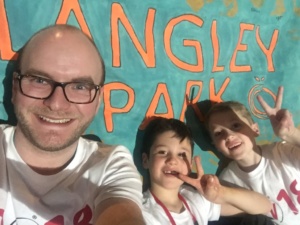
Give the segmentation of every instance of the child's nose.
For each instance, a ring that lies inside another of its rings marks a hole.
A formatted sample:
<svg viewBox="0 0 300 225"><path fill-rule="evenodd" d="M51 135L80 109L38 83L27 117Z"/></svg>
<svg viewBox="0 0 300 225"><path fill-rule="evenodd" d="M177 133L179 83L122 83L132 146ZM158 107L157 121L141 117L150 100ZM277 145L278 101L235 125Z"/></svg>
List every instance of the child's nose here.
<svg viewBox="0 0 300 225"><path fill-rule="evenodd" d="M234 133L232 131L228 130L225 132L225 137L226 141L227 141L234 137Z"/></svg>
<svg viewBox="0 0 300 225"><path fill-rule="evenodd" d="M166 162L169 164L177 164L177 158L175 156L171 155L169 155Z"/></svg>

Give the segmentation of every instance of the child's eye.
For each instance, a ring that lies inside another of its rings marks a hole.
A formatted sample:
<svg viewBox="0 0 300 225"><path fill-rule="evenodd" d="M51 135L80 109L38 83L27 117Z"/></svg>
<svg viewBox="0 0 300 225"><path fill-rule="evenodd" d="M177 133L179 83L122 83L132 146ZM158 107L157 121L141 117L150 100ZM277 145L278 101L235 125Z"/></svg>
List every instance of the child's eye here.
<svg viewBox="0 0 300 225"><path fill-rule="evenodd" d="M216 138L220 137L222 133L220 132L222 131L217 131L213 133L213 136Z"/></svg>
<svg viewBox="0 0 300 225"><path fill-rule="evenodd" d="M159 150L158 149L157 154L162 155L166 155L168 153L164 150Z"/></svg>
<svg viewBox="0 0 300 225"><path fill-rule="evenodd" d="M239 130L241 128L241 124L239 123L234 123L232 126L233 130Z"/></svg>
<svg viewBox="0 0 300 225"><path fill-rule="evenodd" d="M178 156L184 158L186 158L186 153L184 152L180 153L179 152Z"/></svg>

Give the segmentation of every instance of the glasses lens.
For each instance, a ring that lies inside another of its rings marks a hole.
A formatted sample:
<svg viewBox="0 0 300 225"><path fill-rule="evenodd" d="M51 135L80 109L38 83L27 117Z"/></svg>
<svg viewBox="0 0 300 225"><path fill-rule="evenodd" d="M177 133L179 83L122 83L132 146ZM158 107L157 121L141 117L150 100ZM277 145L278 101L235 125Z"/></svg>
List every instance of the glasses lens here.
<svg viewBox="0 0 300 225"><path fill-rule="evenodd" d="M65 87L65 93L69 101L76 103L88 103L93 101L95 97L96 93L96 89L94 84L90 83L78 82L74 82L72 83L68 83Z"/></svg>
<svg viewBox="0 0 300 225"><path fill-rule="evenodd" d="M21 78L21 88L23 93L28 96L36 98L45 98L49 96L52 90L52 85L51 80L45 79L41 77L29 75L26 75Z"/></svg>
<svg viewBox="0 0 300 225"><path fill-rule="evenodd" d="M46 99L50 97L54 90L58 85L64 89L65 96L69 102L82 104L89 103L93 101L96 95L97 90L96 86L92 83L84 82L79 82L61 83L48 79L39 76L31 75L21 75L20 82L21 90L23 94L29 97L40 99Z"/></svg>

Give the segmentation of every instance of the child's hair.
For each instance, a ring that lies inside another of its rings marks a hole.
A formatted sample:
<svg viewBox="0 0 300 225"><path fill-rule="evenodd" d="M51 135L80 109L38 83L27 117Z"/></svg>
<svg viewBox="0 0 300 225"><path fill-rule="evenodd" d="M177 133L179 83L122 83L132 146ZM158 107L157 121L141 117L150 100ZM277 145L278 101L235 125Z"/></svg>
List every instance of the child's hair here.
<svg viewBox="0 0 300 225"><path fill-rule="evenodd" d="M211 116L216 113L230 111L230 110L237 113L247 120L251 125L252 123L253 125L254 121L251 115L251 114L248 110L242 103L235 101L227 101L225 102L215 103L210 109L207 113L205 117L205 126L208 131L209 125L209 121Z"/></svg>
<svg viewBox="0 0 300 225"><path fill-rule="evenodd" d="M191 131L187 125L183 122L179 120L171 118L170 119L161 117L153 117L147 126L145 130L144 135L142 146L142 153L145 153L148 157L149 155L151 146L152 146L156 139L158 135L168 131L172 131L176 134L173 136L179 138L181 142L187 138L190 143L192 151L192 155L193 153L194 143Z"/></svg>

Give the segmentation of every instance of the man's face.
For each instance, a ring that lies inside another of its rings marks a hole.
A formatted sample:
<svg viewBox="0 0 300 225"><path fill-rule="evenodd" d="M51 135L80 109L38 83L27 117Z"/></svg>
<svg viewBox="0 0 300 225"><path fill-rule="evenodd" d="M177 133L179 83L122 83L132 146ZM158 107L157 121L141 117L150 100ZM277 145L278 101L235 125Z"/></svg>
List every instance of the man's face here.
<svg viewBox="0 0 300 225"><path fill-rule="evenodd" d="M16 115L18 122L15 137L15 143L21 145L24 143L30 143L40 149L48 151L57 151L68 147L75 143L89 125L99 108L102 91L98 92L95 99L92 103L84 104L76 104L68 102L65 97L61 87L57 87L51 97L44 100L34 99L23 95L20 90L19 85L19 81L14 80L12 101L14 105ZM21 65L21 74L29 74L36 75L59 82L82 81L89 81L99 85L102 75L102 67L100 63L99 57L93 45L82 34L76 33L57 33L54 35L52 31L52 34L39 34L25 50Z"/></svg>

